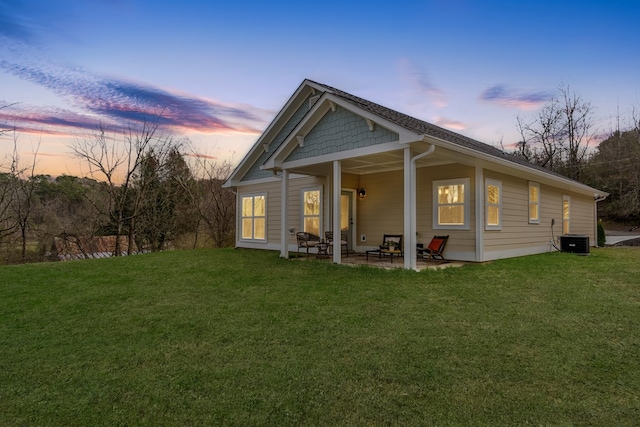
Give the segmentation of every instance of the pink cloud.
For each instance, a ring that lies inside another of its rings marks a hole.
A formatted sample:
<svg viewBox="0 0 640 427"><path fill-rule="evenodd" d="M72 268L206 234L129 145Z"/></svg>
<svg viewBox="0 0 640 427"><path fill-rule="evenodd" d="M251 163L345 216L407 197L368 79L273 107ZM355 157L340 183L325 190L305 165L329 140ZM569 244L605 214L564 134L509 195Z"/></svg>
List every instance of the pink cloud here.
<svg viewBox="0 0 640 427"><path fill-rule="evenodd" d="M545 91L529 92L517 90L502 84L496 84L484 90L480 95L480 100L485 102L498 104L499 105L522 110L533 110L538 108L551 99L553 95L549 92Z"/></svg>
<svg viewBox="0 0 640 427"><path fill-rule="evenodd" d="M442 127L454 130L461 131L467 129L467 125L462 122L442 117L439 117L435 118L434 123L435 124Z"/></svg>

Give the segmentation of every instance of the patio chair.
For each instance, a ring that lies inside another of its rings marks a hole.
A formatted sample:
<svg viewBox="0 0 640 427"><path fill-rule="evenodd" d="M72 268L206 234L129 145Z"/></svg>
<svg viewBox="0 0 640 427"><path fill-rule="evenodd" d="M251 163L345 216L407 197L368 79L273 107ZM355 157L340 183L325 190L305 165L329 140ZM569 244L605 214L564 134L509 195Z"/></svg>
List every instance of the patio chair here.
<svg viewBox="0 0 640 427"><path fill-rule="evenodd" d="M348 240L347 235L343 234L341 234L341 253L344 254L348 254ZM333 242L333 232L331 231L326 231L325 234L325 241L329 244L329 248L332 248Z"/></svg>
<svg viewBox="0 0 640 427"><path fill-rule="evenodd" d="M309 253L309 248L315 248L320 242L320 237L314 234L306 232L296 232L297 241L298 253L302 247L306 249L306 255L308 259Z"/></svg>
<svg viewBox="0 0 640 427"><path fill-rule="evenodd" d="M396 242L396 247L400 252L397 256L403 256L403 252L402 235L384 234L382 244L376 249L366 251L366 258L368 261L368 255L371 253L378 253L380 259L384 255L389 255L393 258L393 253L389 252L389 242Z"/></svg>
<svg viewBox="0 0 640 427"><path fill-rule="evenodd" d="M428 259L439 259L445 261L443 254L445 247L449 237L447 234L443 236L434 236L429 244L425 249L422 244L418 244L417 251L418 256Z"/></svg>

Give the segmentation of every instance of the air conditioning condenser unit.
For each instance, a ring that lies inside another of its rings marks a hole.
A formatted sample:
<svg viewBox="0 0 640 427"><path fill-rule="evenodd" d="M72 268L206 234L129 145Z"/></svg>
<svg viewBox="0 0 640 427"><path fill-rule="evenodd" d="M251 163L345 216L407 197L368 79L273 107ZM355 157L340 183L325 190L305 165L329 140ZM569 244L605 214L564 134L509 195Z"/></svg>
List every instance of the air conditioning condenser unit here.
<svg viewBox="0 0 640 427"><path fill-rule="evenodd" d="M590 251L589 236L583 235L571 234L566 235L561 235L560 238L561 250L564 252L568 252L575 253L581 255L589 255Z"/></svg>

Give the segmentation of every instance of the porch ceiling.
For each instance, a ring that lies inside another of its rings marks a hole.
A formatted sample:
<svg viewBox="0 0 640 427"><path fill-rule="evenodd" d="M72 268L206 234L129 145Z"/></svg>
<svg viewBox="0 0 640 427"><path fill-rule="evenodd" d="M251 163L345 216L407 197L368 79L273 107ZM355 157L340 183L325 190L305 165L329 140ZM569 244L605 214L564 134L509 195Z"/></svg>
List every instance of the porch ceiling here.
<svg viewBox="0 0 640 427"><path fill-rule="evenodd" d="M403 169L404 163L404 150L394 150L385 152L344 159L341 160L342 172L357 175L365 175ZM432 166L446 164L456 163L456 159L452 158L451 155L441 150L437 150L427 158L418 160L417 166ZM292 169L293 172L311 175L330 175L332 170L332 162L325 162ZM414 155L419 153L414 152Z"/></svg>

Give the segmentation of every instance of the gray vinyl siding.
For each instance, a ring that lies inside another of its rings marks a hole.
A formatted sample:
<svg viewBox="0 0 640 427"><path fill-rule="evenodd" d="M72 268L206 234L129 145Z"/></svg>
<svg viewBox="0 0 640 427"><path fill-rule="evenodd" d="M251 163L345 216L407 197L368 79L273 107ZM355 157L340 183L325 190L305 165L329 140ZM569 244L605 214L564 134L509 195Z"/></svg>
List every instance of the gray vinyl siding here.
<svg viewBox="0 0 640 427"><path fill-rule="evenodd" d="M300 106L273 139L272 141L266 141L269 145L268 150L262 153L242 179L242 181L250 181L256 179L267 178L273 175L272 171L262 170L260 168L268 158L275 151L291 132L295 126L297 126L310 109L309 102L311 95L305 99ZM260 150L262 147L258 147Z"/></svg>
<svg viewBox="0 0 640 427"><path fill-rule="evenodd" d="M286 161L291 161L360 148L399 140L399 135L376 124L371 132L365 119L352 113L345 109L337 106L335 112L330 110L322 118L304 138L304 147L298 147L287 157Z"/></svg>

